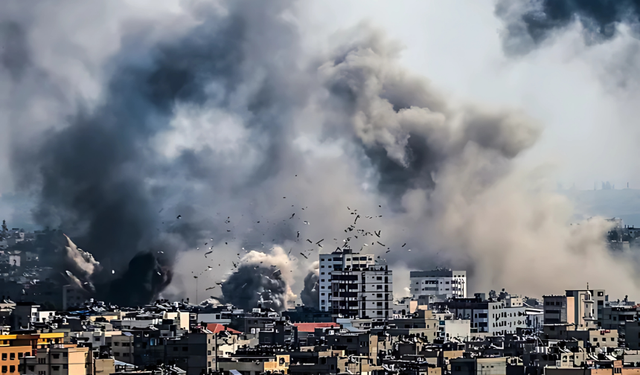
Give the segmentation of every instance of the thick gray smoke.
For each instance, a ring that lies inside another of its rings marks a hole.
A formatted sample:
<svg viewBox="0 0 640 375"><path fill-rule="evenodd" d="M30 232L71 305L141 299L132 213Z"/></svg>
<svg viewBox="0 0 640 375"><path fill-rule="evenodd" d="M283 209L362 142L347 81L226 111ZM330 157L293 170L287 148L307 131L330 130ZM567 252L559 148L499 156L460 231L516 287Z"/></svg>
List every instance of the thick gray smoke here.
<svg viewBox="0 0 640 375"><path fill-rule="evenodd" d="M64 253L58 268L65 268L63 275L69 283L83 293L86 298L94 298L98 300L104 300L124 306L141 306L149 303L150 299L156 298L159 294L172 280L172 273L171 269L160 264L157 257L152 253L140 253L136 254L125 269L119 269L116 276L116 270L105 270L99 262L95 260L92 254L81 249L65 235L65 240L63 245Z"/></svg>
<svg viewBox="0 0 640 375"><path fill-rule="evenodd" d="M303 281L304 288L301 292L300 297L302 303L306 306L315 308L319 308L319 272L318 270L319 262L314 262L311 268L308 273L305 277Z"/></svg>
<svg viewBox="0 0 640 375"><path fill-rule="evenodd" d="M505 28L502 35L505 51L510 54L519 55L528 53L544 42L553 37L554 33L568 28L575 22L579 22L582 27L585 42L589 44L598 43L612 39L619 33L619 24L628 24L637 38L640 27L640 2L633 0L619 0L615 1L603 0L572 1L536 0L525 1L499 0L496 5L495 14L505 22Z"/></svg>
<svg viewBox="0 0 640 375"><path fill-rule="evenodd" d="M279 312L286 310L288 301L295 301L295 297L290 290L291 277L287 275L290 270L288 264L290 263L287 256L282 248L274 247L270 254L252 251L244 256L241 263L221 286L223 297L223 302L248 310L258 306L272 309Z"/></svg>
<svg viewBox="0 0 640 375"><path fill-rule="evenodd" d="M221 281L224 300L247 308L260 303L280 311L292 297L291 286L303 290L303 280L319 254L345 244L386 259L391 264L422 268L445 266L469 269L476 290L504 287L523 293L551 293L562 287L635 285L631 263L609 256L602 243L607 224L596 219L578 226L570 226L571 207L564 199L541 189L539 177L518 166L518 158L535 144L542 130L521 112L475 104L455 105L426 80L399 65L400 44L367 24L337 34L329 50L312 50L300 37L296 1L244 1L189 3L155 18L126 13L118 24L119 43L105 42L112 53L98 56L86 44L76 43L74 59L90 67L86 77L77 77L56 63L60 51L43 50L44 29L67 30L40 13L47 13L38 7L26 9L18 0L0 4L0 17L20 38L9 37L24 64L3 61L0 75L2 126L11 129L13 183L39 198L34 217L39 223L61 227L105 269L134 276L136 269L175 266L175 281L164 293L193 293L191 272L210 270L199 282L200 293ZM68 34L89 30L99 39L114 32L97 20ZM147 278L145 284L159 286L147 294L136 293L135 301L153 298L168 281ZM144 266L129 260L149 252L166 255L166 264L147 257ZM119 284L108 275L93 284ZM86 86L95 88L90 99L82 100ZM606 276L614 270L620 275L614 283ZM61 1L59 12L76 4ZM304 299L314 299L307 284ZM130 273L118 271L130 265ZM163 32L170 23L171 35ZM33 83L42 82L46 91Z"/></svg>

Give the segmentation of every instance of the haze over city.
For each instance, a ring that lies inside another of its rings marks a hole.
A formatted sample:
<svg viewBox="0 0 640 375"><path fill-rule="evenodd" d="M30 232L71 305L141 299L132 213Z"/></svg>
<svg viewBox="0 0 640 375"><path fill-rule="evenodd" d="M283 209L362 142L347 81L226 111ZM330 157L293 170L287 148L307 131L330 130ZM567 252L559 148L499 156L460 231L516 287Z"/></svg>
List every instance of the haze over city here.
<svg viewBox="0 0 640 375"><path fill-rule="evenodd" d="M387 323L421 311L451 314L451 320L468 319L454 312L463 303L502 303L531 319L512 323L538 337L544 324L569 324L587 329L605 328L604 316L594 317L577 301L606 302L622 300L620 307L640 299L637 227L640 221L640 162L636 162L640 91L640 6L637 1L466 0L440 1L147 0L45 1L30 4L17 0L0 2L0 174L0 286L8 303L47 303L53 312L83 311L98 303L134 309L156 303L179 312L210 314L213 309L268 309L277 316L305 307L335 319L355 318L336 296L348 282L366 285L360 291L343 291L360 303L359 318ZM377 281L385 310L366 307L367 272ZM575 319L544 320L546 302L577 312ZM468 333L512 334L516 330L493 330L471 319ZM464 293L428 288L439 282L464 284Z"/></svg>

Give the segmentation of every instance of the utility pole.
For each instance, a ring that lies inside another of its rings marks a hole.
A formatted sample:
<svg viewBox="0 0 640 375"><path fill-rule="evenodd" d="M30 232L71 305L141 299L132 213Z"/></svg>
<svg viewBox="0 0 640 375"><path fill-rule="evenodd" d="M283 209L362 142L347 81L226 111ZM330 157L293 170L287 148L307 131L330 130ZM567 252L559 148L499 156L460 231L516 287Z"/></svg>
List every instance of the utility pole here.
<svg viewBox="0 0 640 375"><path fill-rule="evenodd" d="M215 349L215 365L216 373L218 373L218 351L217 334L217 329L214 333Z"/></svg>
<svg viewBox="0 0 640 375"><path fill-rule="evenodd" d="M197 305L199 303L198 294L198 276L194 276L196 285L195 296L196 301L195 301Z"/></svg>

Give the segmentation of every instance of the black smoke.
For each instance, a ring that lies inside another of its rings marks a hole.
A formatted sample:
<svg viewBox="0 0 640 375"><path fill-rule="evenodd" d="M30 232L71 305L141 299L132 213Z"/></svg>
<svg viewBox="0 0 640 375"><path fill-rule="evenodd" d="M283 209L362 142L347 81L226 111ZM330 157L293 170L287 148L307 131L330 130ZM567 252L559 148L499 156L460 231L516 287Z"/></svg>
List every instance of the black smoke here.
<svg viewBox="0 0 640 375"><path fill-rule="evenodd" d="M506 52L516 55L526 54L550 38L557 32L565 29L575 22L579 22L583 29L586 43L591 44L610 40L618 34L618 28L620 24L628 24L637 37L640 30L640 0L571 0L567 1L545 0L518 2L507 0L501 0L496 4L495 14L505 22L505 28L503 32L503 41Z"/></svg>
<svg viewBox="0 0 640 375"><path fill-rule="evenodd" d="M274 19L288 2L279 1L254 9L255 2L230 3L228 16L207 11L201 24L185 33L147 45L137 31L124 36L121 49L109 64L112 71L98 104L79 102L77 112L64 119L65 125L58 130L54 127L30 141L29 147L15 147L12 154L16 183L24 190L33 192L38 202L32 216L39 225L60 228L71 236L77 244L91 252L104 269L95 282L100 295L111 302L136 305L153 300L169 282L173 260L176 252L195 245L204 226L217 235L231 237L221 228L216 229L208 219L196 214L192 204L185 200L175 202L178 191L184 197L190 193L184 185L199 181L209 183L215 189L216 164L210 162L211 148L198 153L188 150L173 160L168 160L152 145L156 136L169 129L176 107L183 105L200 106L213 100L218 107L229 107L234 93L253 72L246 65L248 61L257 61L255 69L269 72L254 92L249 94L248 112L256 117L250 120L255 135L265 134L257 148L270 156L246 178L255 181L265 180L277 171L279 158L286 157L284 150L274 145L284 137L279 130L279 117L273 109L283 103L295 103L296 99L273 102L276 91L286 86L275 82L280 74L247 48L253 42L247 29L262 26L276 34L286 44L287 30L279 31ZM3 45L2 62L16 83L30 73L30 53L26 38L28 24L21 25L16 22L3 23L0 34ZM121 287L128 284L140 286L121 294ZM154 257L158 251L164 254L162 264ZM208 92L212 87L221 88L215 93ZM119 276L114 280L112 270Z"/></svg>
<svg viewBox="0 0 640 375"><path fill-rule="evenodd" d="M223 302L231 304L235 306L246 310L250 310L259 306L280 312L286 310L287 284L283 279L280 270L274 266L268 267L250 263L242 265L220 286L224 297Z"/></svg>
<svg viewBox="0 0 640 375"><path fill-rule="evenodd" d="M301 301L304 306L306 306L318 309L319 307L319 286L318 284L319 278L317 270L315 271L310 271L304 279L304 287L300 295Z"/></svg>

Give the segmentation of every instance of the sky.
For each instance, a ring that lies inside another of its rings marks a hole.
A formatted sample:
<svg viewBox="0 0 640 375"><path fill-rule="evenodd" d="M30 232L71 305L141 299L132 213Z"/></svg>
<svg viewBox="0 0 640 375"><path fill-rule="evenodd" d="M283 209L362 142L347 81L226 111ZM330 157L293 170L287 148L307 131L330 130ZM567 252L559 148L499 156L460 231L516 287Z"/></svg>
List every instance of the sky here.
<svg viewBox="0 0 640 375"><path fill-rule="evenodd" d="M573 226L577 211L583 219L592 215L555 191L558 186L588 190L606 180L621 187L640 188L639 163L635 161L640 92L640 45L636 32L638 11L619 6L615 21L592 31L585 9L566 9L567 18L550 20L536 3L507 0L395 1L309 1L137 0L44 2L30 9L18 0L10 0L0 6L0 128L6 136L0 140L0 215L25 221L26 196L34 202L31 217L35 224L60 226L99 261L118 267L149 246L165 249L176 275L166 294L194 297L193 275L202 275L203 252L217 245L221 247L218 268L230 268L237 262L247 265L233 282L240 286L264 261L285 271L278 285L279 296L299 294L305 277L316 272L300 235L340 243L355 215L350 206L376 219L386 236L375 255L385 256L395 269L396 294L402 294L408 269L444 266L467 268L477 291L508 287L535 294L556 292L550 276L579 263L585 271L556 281L583 285L586 275L616 268L640 296L640 284L631 267L634 254L612 257L601 242L608 225L599 219ZM200 293L208 285L226 276L218 274L201 280ZM544 260L551 255L558 261L550 268ZM611 280L590 279L609 288ZM18 194L20 207L7 203ZM526 21L534 32L523 32ZM256 274L272 275L267 268Z"/></svg>

